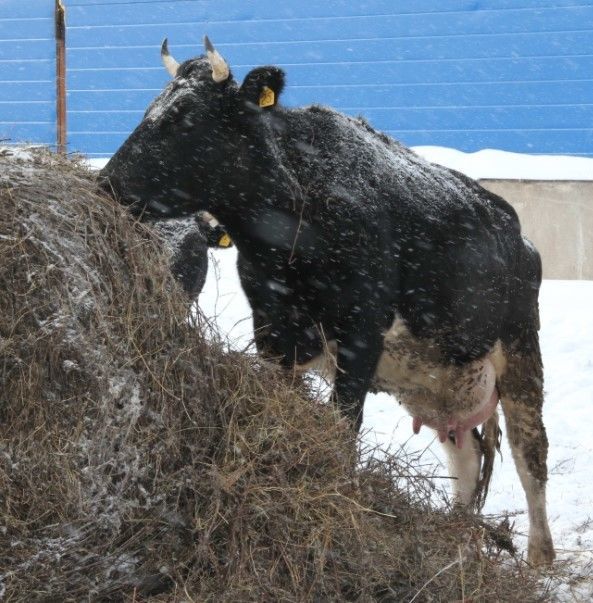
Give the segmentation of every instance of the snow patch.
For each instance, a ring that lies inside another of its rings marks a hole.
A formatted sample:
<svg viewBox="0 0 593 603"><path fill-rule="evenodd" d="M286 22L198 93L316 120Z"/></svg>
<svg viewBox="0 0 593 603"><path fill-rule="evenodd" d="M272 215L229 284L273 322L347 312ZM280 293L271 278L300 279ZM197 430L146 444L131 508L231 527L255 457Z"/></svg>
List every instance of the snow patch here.
<svg viewBox="0 0 593 603"><path fill-rule="evenodd" d="M475 179L545 180L550 181L593 181L593 158L558 155L531 155L492 149L485 149L471 153L467 153L451 148L435 146L416 146L411 149L428 161L456 170ZM90 167L97 170L102 169L106 164L109 158L92 158L87 160Z"/></svg>
<svg viewBox="0 0 593 603"><path fill-rule="evenodd" d="M490 149L486 149L471 153L465 153L455 149L433 146L419 146L412 149L427 160L461 172L475 179L543 180L552 181L593 181L593 158L582 157L545 155L531 155Z"/></svg>

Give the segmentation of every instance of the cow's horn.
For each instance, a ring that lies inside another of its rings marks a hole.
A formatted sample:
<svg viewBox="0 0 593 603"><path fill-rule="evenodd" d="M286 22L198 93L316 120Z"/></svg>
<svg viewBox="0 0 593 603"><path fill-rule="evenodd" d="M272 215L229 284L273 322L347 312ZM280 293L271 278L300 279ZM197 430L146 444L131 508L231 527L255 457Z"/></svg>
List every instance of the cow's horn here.
<svg viewBox="0 0 593 603"><path fill-rule="evenodd" d="M204 35L204 43L206 50L207 56L212 68L212 74L213 80L217 83L223 82L229 78L230 70L226 62L223 58L213 46L208 37Z"/></svg>
<svg viewBox="0 0 593 603"><path fill-rule="evenodd" d="M166 37L162 42L161 49L161 57L164 65L167 71L173 78L176 77L177 71L179 67L179 63L170 55L168 48L168 41Z"/></svg>

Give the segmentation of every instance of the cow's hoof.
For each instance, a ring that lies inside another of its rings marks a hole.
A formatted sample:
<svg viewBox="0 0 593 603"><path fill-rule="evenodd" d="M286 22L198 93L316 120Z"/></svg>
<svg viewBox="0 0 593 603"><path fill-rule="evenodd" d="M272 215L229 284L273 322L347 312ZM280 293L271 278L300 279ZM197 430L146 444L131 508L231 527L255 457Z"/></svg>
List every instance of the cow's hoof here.
<svg viewBox="0 0 593 603"><path fill-rule="evenodd" d="M551 539L549 542L543 542L535 544L529 544L528 551L528 561L531 566L544 568L552 565L556 555Z"/></svg>

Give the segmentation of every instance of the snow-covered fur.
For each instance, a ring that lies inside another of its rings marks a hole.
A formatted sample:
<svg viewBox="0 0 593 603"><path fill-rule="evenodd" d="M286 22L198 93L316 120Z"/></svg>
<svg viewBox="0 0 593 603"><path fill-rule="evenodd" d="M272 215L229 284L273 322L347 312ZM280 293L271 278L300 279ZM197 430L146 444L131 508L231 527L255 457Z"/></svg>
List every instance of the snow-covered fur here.
<svg viewBox="0 0 593 603"><path fill-rule="evenodd" d="M193 218L187 218L176 220L155 222L154 227L163 239L165 246L171 252L171 271L184 290L191 298L196 297L201 291L206 280L208 265L207 242L205 237Z"/></svg>

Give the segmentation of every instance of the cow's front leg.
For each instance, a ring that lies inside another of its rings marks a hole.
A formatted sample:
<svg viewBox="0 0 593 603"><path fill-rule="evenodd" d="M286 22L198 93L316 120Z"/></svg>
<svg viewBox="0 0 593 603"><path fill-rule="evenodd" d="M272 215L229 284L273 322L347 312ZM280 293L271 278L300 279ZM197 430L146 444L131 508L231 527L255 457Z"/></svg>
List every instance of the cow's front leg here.
<svg viewBox="0 0 593 603"><path fill-rule="evenodd" d="M516 342L505 350L507 358L507 370L500 381L500 390L508 437L517 470L526 495L529 517L528 560L534 565L549 565L556 558L546 512L546 495L548 442L542 417L543 395L543 371L537 332L534 328L532 332L523 334Z"/></svg>
<svg viewBox="0 0 593 603"><path fill-rule="evenodd" d="M333 396L336 403L342 414L350 419L357 433L362 425L364 400L371 384L378 363L383 350L383 336L380 327L364 328L364 321L357 321L356 327L341 336L338 343L337 370Z"/></svg>

